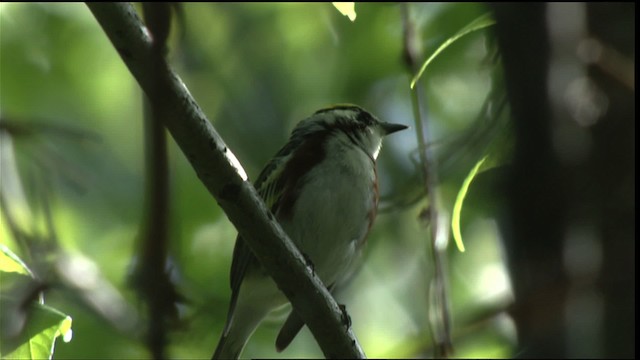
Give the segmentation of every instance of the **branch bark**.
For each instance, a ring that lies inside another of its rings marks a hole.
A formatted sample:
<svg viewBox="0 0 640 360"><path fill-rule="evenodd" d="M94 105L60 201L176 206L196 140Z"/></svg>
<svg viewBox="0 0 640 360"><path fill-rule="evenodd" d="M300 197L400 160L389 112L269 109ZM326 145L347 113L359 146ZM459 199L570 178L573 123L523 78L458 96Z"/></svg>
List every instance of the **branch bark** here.
<svg viewBox="0 0 640 360"><path fill-rule="evenodd" d="M343 313L322 282L307 265L306 261L284 232L268 210L252 185L240 175L239 171L243 172L234 156L198 106L179 77L171 70L163 58L160 78L150 71L154 58L151 39L131 5L120 3L88 3L87 5L109 38L134 77L155 106L160 106L164 112L164 124L196 172L199 178L221 207L262 264L278 285L308 326L325 355L330 358L363 358L364 354L348 325L343 321Z"/></svg>

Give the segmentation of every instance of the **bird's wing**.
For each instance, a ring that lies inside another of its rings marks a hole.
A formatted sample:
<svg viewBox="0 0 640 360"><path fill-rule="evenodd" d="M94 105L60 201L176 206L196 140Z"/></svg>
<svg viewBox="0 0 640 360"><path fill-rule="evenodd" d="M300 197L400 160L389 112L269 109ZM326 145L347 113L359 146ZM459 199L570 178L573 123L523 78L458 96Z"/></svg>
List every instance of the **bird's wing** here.
<svg viewBox="0 0 640 360"><path fill-rule="evenodd" d="M299 144L299 142L290 141L283 147L265 167L259 175L255 183L256 190L262 198L267 206L272 212L276 211L284 189L284 182L279 180L285 164L291 156L294 150ZM224 333L226 334L230 327L241 284L249 267L258 265L257 259L245 242L241 236L238 236L234 248L230 274L230 282L232 294L228 317Z"/></svg>

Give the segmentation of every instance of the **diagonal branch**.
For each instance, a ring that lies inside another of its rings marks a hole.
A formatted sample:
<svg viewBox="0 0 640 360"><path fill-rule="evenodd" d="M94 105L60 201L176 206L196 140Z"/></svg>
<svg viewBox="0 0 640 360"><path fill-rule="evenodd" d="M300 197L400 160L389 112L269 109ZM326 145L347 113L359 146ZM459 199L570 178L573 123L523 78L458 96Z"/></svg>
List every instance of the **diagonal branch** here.
<svg viewBox="0 0 640 360"><path fill-rule="evenodd" d="M153 56L151 39L131 5L119 3L87 3L89 8L100 24L134 77L154 105L163 109L165 125L207 189L214 197L265 268L306 323L327 357L362 358L364 354L349 327L342 319L342 312L320 280L307 265L306 261L286 235L268 210L252 185L238 174L242 171L235 157L207 119L180 79L169 67L166 61L162 60L163 70L154 74L149 71Z"/></svg>

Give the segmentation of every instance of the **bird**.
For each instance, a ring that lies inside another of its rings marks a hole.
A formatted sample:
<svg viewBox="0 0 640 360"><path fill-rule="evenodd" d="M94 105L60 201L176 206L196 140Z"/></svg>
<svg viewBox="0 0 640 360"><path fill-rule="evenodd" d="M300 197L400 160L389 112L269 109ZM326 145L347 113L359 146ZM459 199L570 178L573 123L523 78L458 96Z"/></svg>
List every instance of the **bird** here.
<svg viewBox="0 0 640 360"><path fill-rule="evenodd" d="M376 162L384 136L408 128L405 125L383 122L361 107L353 104L339 104L319 110L297 124L288 141L265 166L254 183L256 190L291 240L312 264L312 268L330 291L342 286L356 268L367 236L375 218L379 199ZM238 235L234 248L230 273L231 299L225 325L212 359L234 359L239 357L248 340L260 323L271 311L289 302L261 265L242 238ZM305 324L293 308L276 339L276 348L279 352L286 348Z"/></svg>

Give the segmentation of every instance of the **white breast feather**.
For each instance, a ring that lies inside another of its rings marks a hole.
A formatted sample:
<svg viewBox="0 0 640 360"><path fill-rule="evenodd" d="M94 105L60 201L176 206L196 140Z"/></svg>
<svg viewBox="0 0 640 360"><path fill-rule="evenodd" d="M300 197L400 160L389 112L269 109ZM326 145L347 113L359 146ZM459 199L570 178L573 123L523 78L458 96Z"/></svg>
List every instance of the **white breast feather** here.
<svg viewBox="0 0 640 360"><path fill-rule="evenodd" d="M343 141L331 139L326 145L326 158L306 175L305 184L293 209L293 218L291 222L282 223L283 227L290 237L313 262L317 273L326 285L330 285L337 280L355 258L356 244L366 235L369 225L369 213L374 202L372 190L375 175L372 160L361 150Z"/></svg>

